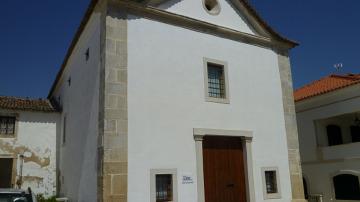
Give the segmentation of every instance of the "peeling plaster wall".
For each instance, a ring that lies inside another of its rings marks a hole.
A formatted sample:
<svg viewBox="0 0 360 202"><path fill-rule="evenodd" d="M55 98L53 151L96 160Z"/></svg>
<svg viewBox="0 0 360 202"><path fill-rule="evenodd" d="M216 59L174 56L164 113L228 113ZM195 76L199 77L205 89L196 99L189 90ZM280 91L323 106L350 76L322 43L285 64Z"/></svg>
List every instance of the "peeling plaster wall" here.
<svg viewBox="0 0 360 202"><path fill-rule="evenodd" d="M13 157L16 165L15 166L13 172L15 176L15 182L19 179L21 174L20 171L21 163L23 160L23 170L22 174L23 178L22 188L25 189L29 187L37 194L40 193L49 196L56 194L56 137L59 114L55 113L28 112L16 111L0 111L0 113L15 113L18 115L17 132L13 138L0 138L0 157ZM19 157L22 153L26 157L22 158Z"/></svg>

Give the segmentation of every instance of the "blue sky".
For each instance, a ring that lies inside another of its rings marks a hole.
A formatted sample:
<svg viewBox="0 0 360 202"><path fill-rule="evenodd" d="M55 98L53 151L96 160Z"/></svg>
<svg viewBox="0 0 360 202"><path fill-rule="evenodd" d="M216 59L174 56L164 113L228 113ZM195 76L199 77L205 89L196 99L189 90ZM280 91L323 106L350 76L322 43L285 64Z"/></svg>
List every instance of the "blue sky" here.
<svg viewBox="0 0 360 202"><path fill-rule="evenodd" d="M2 0L2 12L0 12L0 67L1 71L0 88L0 95L38 97L46 97L58 70L64 58L65 54L90 0L76 0L48 1L44 0L26 1ZM291 51L291 58L294 84L296 88L324 76L334 73L360 73L360 23L360 0L250 0L254 6L265 20L281 34L299 42L301 45ZM333 65L337 63L343 63L344 67L341 71L336 71Z"/></svg>

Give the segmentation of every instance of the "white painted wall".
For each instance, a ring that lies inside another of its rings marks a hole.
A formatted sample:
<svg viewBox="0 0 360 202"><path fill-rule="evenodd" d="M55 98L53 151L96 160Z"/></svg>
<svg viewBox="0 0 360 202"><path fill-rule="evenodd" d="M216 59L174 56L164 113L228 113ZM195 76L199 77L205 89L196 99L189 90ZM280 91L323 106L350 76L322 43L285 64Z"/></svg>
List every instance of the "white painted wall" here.
<svg viewBox="0 0 360 202"><path fill-rule="evenodd" d="M307 180L308 188L310 194L321 194L324 196L323 201L327 202L330 201L339 201L335 199L332 177L343 172L354 171L358 173L357 175L360 176L360 159L353 160L355 159L350 159L343 162L340 161L336 162L321 163L305 164L302 165L303 169L303 174L306 180Z"/></svg>
<svg viewBox="0 0 360 202"><path fill-rule="evenodd" d="M150 201L150 169L177 169L179 178L184 174L191 174L195 180L195 184L183 185L178 179L178 202L197 202L195 144L193 136L193 128L202 128L240 130L249 130L254 132L253 147L253 163L256 197L257 202L264 201L262 188L261 167L279 167L282 198L274 201L291 201L291 190L287 148L277 54L271 50L189 30L145 19L130 16L128 23L128 115L129 122L128 135L128 184L128 201L135 202ZM205 102L204 91L204 72L203 61L204 57L220 60L228 62L230 98L230 104L222 104Z"/></svg>
<svg viewBox="0 0 360 202"><path fill-rule="evenodd" d="M59 144L59 154L60 188L60 195L68 197L72 201L81 202L96 201L97 193L97 149L99 102L100 53L100 14L93 13L74 50L67 64L66 69L53 96L56 100L60 96L60 102L63 108L61 116L62 122L66 114L66 143L62 144L62 138L63 130L58 138ZM90 57L87 62L84 55L89 47L90 53ZM71 78L71 86L68 85L68 78Z"/></svg>
<svg viewBox="0 0 360 202"><path fill-rule="evenodd" d="M341 115L355 112L360 110L360 85L341 90L342 92L338 91L334 94L326 95L303 102L296 103L297 113L297 120L298 124L300 149L301 153L301 157L303 162L317 160L317 145L315 125L316 120L324 119ZM326 105L318 104L322 102ZM325 104L326 102L330 102L329 104ZM330 155L328 158L332 158Z"/></svg>
<svg viewBox="0 0 360 202"><path fill-rule="evenodd" d="M203 0L170 0L160 5L159 8L174 13L186 16L221 26L233 29L239 31L251 34L256 34L253 30L246 22L241 13L239 13L236 9L230 2L232 0L218 0L221 10L218 15L211 15L204 9L203 4Z"/></svg>
<svg viewBox="0 0 360 202"><path fill-rule="evenodd" d="M344 170L360 172L360 156L359 143L354 143L327 147L327 141L323 130L315 129L315 122L318 123L318 127L324 126L333 120L329 118L360 111L360 85L356 85L347 88L296 103L298 128L299 132L300 153L301 153L303 173L307 180L309 185L308 189L310 194L324 194L324 201L335 200L333 196L333 188L331 176L335 173ZM345 119L340 121L340 126L346 127ZM325 119L325 121L317 122L321 119ZM346 130L344 130L345 136L347 135Z"/></svg>
<svg viewBox="0 0 360 202"><path fill-rule="evenodd" d="M56 135L59 118L59 113L26 112L24 111L6 111L9 112L18 114L17 131L15 138L0 138L0 156L10 155L15 157L16 165L16 179L19 179L20 175L21 158L19 157L22 153L25 156L23 166L23 181L22 188L26 190L29 186L36 194L43 194L46 196L52 196L56 194Z"/></svg>

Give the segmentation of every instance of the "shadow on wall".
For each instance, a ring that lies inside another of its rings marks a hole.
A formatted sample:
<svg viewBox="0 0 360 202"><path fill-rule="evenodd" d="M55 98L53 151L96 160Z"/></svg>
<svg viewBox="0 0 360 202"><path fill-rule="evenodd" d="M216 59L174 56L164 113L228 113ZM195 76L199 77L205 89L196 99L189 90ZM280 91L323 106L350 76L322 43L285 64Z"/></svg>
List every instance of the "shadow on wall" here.
<svg viewBox="0 0 360 202"><path fill-rule="evenodd" d="M46 123L57 124L60 114L58 113L51 113L33 112L21 112L18 120L19 122L30 123Z"/></svg>

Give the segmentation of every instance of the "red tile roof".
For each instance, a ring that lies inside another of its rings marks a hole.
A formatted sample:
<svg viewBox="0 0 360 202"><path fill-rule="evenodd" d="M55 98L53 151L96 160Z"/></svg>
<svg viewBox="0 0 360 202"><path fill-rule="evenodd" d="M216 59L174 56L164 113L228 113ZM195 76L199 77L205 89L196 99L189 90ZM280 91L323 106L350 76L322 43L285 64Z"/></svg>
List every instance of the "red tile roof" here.
<svg viewBox="0 0 360 202"><path fill-rule="evenodd" d="M320 95L340 89L356 84L360 83L360 74L349 74L345 75L331 75L323 78L319 80L307 85L296 90L295 89L294 96L295 102L310 98L316 96Z"/></svg>
<svg viewBox="0 0 360 202"><path fill-rule="evenodd" d="M51 112L55 112L57 111L50 102L49 100L45 99L39 99L21 98L5 96L0 96L0 109L20 110L25 111L34 111Z"/></svg>

